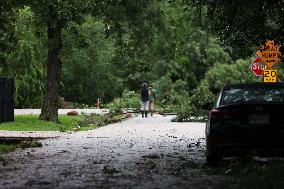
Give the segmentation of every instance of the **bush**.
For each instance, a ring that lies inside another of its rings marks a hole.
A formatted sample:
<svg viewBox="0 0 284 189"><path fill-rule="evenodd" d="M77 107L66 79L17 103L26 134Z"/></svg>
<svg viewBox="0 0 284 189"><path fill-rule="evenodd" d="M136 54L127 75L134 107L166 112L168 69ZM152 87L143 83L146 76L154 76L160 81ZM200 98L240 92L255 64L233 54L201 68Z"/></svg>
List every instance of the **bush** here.
<svg viewBox="0 0 284 189"><path fill-rule="evenodd" d="M198 121L198 122L202 121L206 121L207 119L206 115L206 111L202 110L203 109L198 108L191 104L190 100L186 105L182 106L180 110L178 111L177 116L171 121L176 122L194 122Z"/></svg>
<svg viewBox="0 0 284 189"><path fill-rule="evenodd" d="M169 98L163 100L156 103L157 107L161 112L162 113L172 113L176 114L177 112L181 110L182 106L188 101L188 97L187 97L180 95L177 94L173 92L172 95L169 96Z"/></svg>
<svg viewBox="0 0 284 189"><path fill-rule="evenodd" d="M23 141L20 143L20 147L24 149L27 148L35 148L42 147L43 146L41 142L37 141L29 140L31 141Z"/></svg>
<svg viewBox="0 0 284 189"><path fill-rule="evenodd" d="M205 75L205 77L201 82L199 86L193 91L193 94L184 105L182 105L179 111L177 117L172 121L202 121L206 120L207 112L208 111L202 110L202 105L208 102L214 102L216 99L219 92L223 87L224 85L229 84L242 83L251 82L255 82L261 79L254 76L249 69L249 64L250 66L251 59L245 60L238 60L233 64L217 64L210 69L208 71Z"/></svg>
<svg viewBox="0 0 284 189"><path fill-rule="evenodd" d="M202 107L205 103L210 102L214 102L216 99L216 95L213 94L209 89L208 85L204 82L196 89L194 91L193 95L189 98L187 102L183 104L182 108L178 111L178 115L177 116L173 121L183 122L188 121L205 121L207 118L207 111L202 109Z"/></svg>
<svg viewBox="0 0 284 189"><path fill-rule="evenodd" d="M63 97L60 97L58 101L58 104L59 108L64 109L80 109L95 108L95 105L79 104L81 103L70 102L66 101Z"/></svg>
<svg viewBox="0 0 284 189"><path fill-rule="evenodd" d="M92 125L100 126L104 126L110 123L111 123L111 118L107 115L91 114L89 115L83 115L83 119L78 122L78 125L82 127Z"/></svg>
<svg viewBox="0 0 284 189"><path fill-rule="evenodd" d="M115 114L115 115L123 113L123 109L139 109L140 107L140 96L139 94L134 92L134 91L125 90L121 98L117 98L113 100L114 101L107 105L108 110L109 108L110 113Z"/></svg>
<svg viewBox="0 0 284 189"><path fill-rule="evenodd" d="M109 110L110 113L115 114L122 114L123 112L122 108L124 107L123 102L124 101L120 98L117 98L112 101L114 102L112 102L107 106Z"/></svg>
<svg viewBox="0 0 284 189"><path fill-rule="evenodd" d="M208 101L205 99L210 99L214 98L209 91L203 90L200 88L199 88L194 91L194 95L187 99L182 101L182 103L177 111L177 117L172 120L172 121L179 122L187 122L202 121L206 120L206 111L202 110L201 106L202 106L205 101Z"/></svg>

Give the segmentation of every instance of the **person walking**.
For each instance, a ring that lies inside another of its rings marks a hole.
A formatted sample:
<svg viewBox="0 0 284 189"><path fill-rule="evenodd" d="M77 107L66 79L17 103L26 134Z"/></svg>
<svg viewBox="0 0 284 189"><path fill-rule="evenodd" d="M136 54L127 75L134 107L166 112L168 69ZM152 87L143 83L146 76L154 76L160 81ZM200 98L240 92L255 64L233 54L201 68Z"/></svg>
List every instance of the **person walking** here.
<svg viewBox="0 0 284 189"><path fill-rule="evenodd" d="M150 92L148 88L147 83L143 83L142 86L140 93L141 95L141 111L143 119L145 115L146 118L147 116L147 115L149 107L149 100Z"/></svg>
<svg viewBox="0 0 284 189"><path fill-rule="evenodd" d="M151 116L153 116L154 108L156 97L156 91L154 83L150 85L149 89L150 93L149 100L149 107L151 114Z"/></svg>

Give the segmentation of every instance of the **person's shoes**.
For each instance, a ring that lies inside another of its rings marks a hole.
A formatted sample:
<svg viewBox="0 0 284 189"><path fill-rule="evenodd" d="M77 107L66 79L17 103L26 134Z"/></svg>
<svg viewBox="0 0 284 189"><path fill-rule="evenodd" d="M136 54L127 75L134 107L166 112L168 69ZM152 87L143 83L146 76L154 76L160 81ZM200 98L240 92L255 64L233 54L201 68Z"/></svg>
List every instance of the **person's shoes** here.
<svg viewBox="0 0 284 189"><path fill-rule="evenodd" d="M145 117L147 117L147 111L145 111Z"/></svg>
<svg viewBox="0 0 284 189"><path fill-rule="evenodd" d="M142 111L142 118L144 118L144 111Z"/></svg>

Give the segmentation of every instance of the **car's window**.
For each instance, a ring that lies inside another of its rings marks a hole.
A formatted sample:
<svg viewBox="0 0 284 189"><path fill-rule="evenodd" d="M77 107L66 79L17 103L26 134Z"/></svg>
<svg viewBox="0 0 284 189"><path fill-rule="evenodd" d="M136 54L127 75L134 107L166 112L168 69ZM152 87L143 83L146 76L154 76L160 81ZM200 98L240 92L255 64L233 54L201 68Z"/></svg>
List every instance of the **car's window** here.
<svg viewBox="0 0 284 189"><path fill-rule="evenodd" d="M220 101L219 105L237 104L244 103L267 103L284 104L284 88L278 86L272 87L274 86L256 87L252 87L246 86L248 87L234 87L224 90L221 98Z"/></svg>

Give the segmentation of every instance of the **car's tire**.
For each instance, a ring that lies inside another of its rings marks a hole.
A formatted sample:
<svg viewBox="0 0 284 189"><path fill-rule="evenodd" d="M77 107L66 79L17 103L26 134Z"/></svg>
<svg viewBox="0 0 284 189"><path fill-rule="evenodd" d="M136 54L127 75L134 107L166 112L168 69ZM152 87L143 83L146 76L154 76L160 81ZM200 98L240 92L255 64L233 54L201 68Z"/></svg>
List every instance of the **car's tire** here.
<svg viewBox="0 0 284 189"><path fill-rule="evenodd" d="M218 165L220 162L222 158L219 156L215 154L209 153L211 154L207 154L206 157L206 161L208 165L213 166Z"/></svg>

